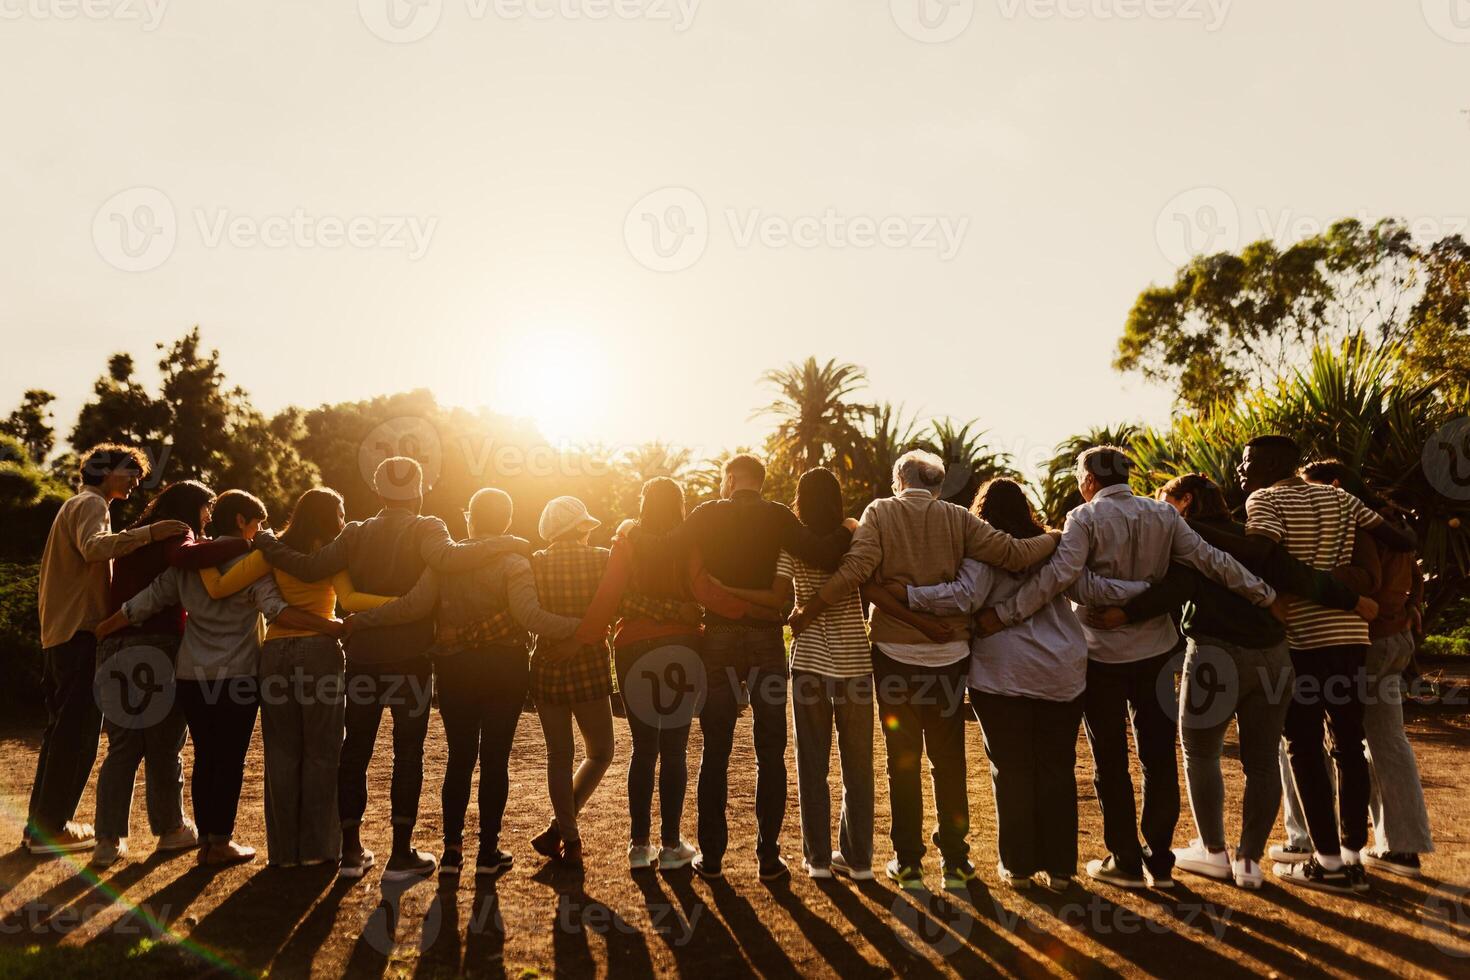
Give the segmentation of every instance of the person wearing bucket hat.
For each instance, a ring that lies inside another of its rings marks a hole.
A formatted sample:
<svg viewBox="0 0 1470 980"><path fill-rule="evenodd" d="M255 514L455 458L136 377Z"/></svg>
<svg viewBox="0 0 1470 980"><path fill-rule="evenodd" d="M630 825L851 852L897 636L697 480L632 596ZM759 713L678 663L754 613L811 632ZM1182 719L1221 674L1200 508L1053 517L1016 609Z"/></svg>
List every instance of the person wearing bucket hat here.
<svg viewBox="0 0 1470 980"><path fill-rule="evenodd" d="M585 504L580 499L573 496L559 496L548 502L539 519L538 532L544 541L553 542L569 536L574 532L584 535L589 534L601 526L601 521L591 516Z"/></svg>

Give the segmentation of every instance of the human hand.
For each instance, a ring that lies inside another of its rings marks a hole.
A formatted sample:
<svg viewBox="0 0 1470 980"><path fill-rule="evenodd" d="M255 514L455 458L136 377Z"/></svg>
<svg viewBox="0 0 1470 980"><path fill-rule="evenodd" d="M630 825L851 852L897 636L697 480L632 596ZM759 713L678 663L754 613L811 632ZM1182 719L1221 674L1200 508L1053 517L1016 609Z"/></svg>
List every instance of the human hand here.
<svg viewBox="0 0 1470 980"><path fill-rule="evenodd" d="M805 607L795 607L787 620L794 636L799 635L809 627L815 616L808 612Z"/></svg>
<svg viewBox="0 0 1470 980"><path fill-rule="evenodd" d="M1084 617L1086 624L1091 628L1099 630L1110 630L1119 628L1127 624L1128 620L1126 613L1121 607L1088 607Z"/></svg>
<svg viewBox="0 0 1470 980"><path fill-rule="evenodd" d="M187 523L176 520L160 520L149 525L150 541L158 541L181 536L192 533L192 529Z"/></svg>
<svg viewBox="0 0 1470 980"><path fill-rule="evenodd" d="M879 587L890 594L901 604L906 606L908 603L908 587L902 583L895 581L883 581L879 583Z"/></svg>
<svg viewBox="0 0 1470 980"><path fill-rule="evenodd" d="M843 519L842 526L850 531L855 533L858 528L859 524L858 520L851 517Z"/></svg>
<svg viewBox="0 0 1470 980"><path fill-rule="evenodd" d="M1367 596L1360 596L1354 610L1357 615L1366 621L1371 622L1377 618L1379 610L1379 605L1376 600Z"/></svg>
<svg viewBox="0 0 1470 980"><path fill-rule="evenodd" d="M948 643L954 639L954 630L949 624L934 616L921 615L915 626L933 643Z"/></svg>
<svg viewBox="0 0 1470 980"><path fill-rule="evenodd" d="M679 621L688 625L697 625L701 623L703 616L703 611L700 605L691 601L680 602L679 609Z"/></svg>
<svg viewBox="0 0 1470 980"><path fill-rule="evenodd" d="M990 636L1004 629L1005 625L993 607L984 610L975 616L974 623L976 631L982 636Z"/></svg>
<svg viewBox="0 0 1470 980"><path fill-rule="evenodd" d="M1287 601L1284 597L1279 596L1270 606L1269 610L1274 618L1284 624L1288 622Z"/></svg>

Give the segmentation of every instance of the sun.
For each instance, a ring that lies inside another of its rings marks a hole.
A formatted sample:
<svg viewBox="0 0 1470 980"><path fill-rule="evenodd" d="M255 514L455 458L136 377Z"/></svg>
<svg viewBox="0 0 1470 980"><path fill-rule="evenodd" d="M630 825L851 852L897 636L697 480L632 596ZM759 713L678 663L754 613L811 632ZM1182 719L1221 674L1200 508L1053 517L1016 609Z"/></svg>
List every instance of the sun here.
<svg viewBox="0 0 1470 980"><path fill-rule="evenodd" d="M605 371L602 348L583 331L564 328L544 328L519 331L495 339L486 355L492 363L492 388L484 393L484 403L496 412L532 420L542 435L557 445L585 438L597 428L603 400L600 382Z"/></svg>

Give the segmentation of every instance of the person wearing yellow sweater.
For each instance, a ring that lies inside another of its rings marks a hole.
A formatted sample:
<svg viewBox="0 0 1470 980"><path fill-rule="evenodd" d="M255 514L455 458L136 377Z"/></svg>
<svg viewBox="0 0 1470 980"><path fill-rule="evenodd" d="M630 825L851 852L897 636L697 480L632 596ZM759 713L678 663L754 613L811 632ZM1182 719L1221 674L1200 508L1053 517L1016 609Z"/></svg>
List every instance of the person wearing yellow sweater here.
<svg viewBox="0 0 1470 980"><path fill-rule="evenodd" d="M268 628L259 667L262 730L265 762L265 806L269 861L278 867L312 866L339 860L342 836L337 808L337 773L344 728L344 655L339 639L275 623ZM224 572L207 568L200 573L211 596L219 599L245 588L270 573L288 605L333 620L339 603L345 612L366 612L392 599L356 591L346 570L312 583L271 567L261 552L253 552ZM306 553L335 538L344 525L345 515L342 496L330 488L314 488L299 497L281 540Z"/></svg>

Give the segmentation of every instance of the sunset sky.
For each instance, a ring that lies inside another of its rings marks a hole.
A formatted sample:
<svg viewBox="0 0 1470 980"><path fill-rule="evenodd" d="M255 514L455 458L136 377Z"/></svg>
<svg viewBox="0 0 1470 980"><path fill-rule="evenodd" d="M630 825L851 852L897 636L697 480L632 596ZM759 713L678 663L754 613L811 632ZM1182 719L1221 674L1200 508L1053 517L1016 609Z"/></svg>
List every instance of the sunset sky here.
<svg viewBox="0 0 1470 980"><path fill-rule="evenodd" d="M154 341L174 339L194 324L264 411L429 386L446 402L536 417L552 438L617 443L660 438L708 452L760 440L761 371L814 353L866 366L871 396L926 414L980 418L998 446L1029 462L1068 434L1095 424L1168 418L1169 393L1109 368L1125 315L1140 289L1167 279L1191 247L1228 248L1264 235L1288 241L1346 215L1408 217L1431 237L1464 229L1470 210L1470 3L1229 0L800 0L365 0L178 3L96 0L92 17L67 0L0 0L0 64L11 83L3 104L0 405L7 412L28 386L53 390L63 437L111 351L130 351L152 371Z"/></svg>

